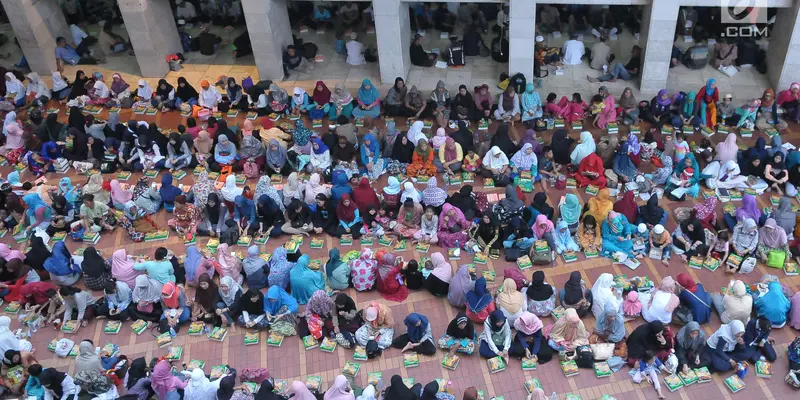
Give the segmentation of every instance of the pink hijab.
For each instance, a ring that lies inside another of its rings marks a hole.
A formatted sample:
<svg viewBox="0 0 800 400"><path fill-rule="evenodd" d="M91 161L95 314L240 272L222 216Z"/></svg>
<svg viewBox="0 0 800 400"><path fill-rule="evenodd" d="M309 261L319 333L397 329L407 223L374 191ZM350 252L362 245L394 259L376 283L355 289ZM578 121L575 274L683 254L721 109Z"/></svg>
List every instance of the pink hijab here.
<svg viewBox="0 0 800 400"><path fill-rule="evenodd" d="M434 267L431 273L438 278L444 282L449 284L452 278L452 266L447 262L445 258L440 252L436 252L431 255L431 261Z"/></svg>
<svg viewBox="0 0 800 400"><path fill-rule="evenodd" d="M151 386L159 398L165 398L168 393L177 388L184 388L186 384L174 377L170 370L171 368L169 363L165 360L160 360L155 367L151 375Z"/></svg>
<svg viewBox="0 0 800 400"><path fill-rule="evenodd" d="M136 286L135 282L136 278L142 273L133 269L134 262L127 257L126 249L122 248L115 251L112 256L112 276L117 280L125 283L132 289Z"/></svg>
<svg viewBox="0 0 800 400"><path fill-rule="evenodd" d="M537 316L532 313L528 311L523 311L523 313L515 320L514 325L515 328L526 335L531 335L543 328L543 324Z"/></svg>
<svg viewBox="0 0 800 400"><path fill-rule="evenodd" d="M241 282L241 262L237 257L233 256L229 250L229 247L227 243L222 243L218 246L217 253L218 261L220 265L220 273L221 277L229 276L236 281Z"/></svg>
<svg viewBox="0 0 800 400"><path fill-rule="evenodd" d="M800 330L800 291L794 294L790 300L791 300L790 326L796 329Z"/></svg>
<svg viewBox="0 0 800 400"><path fill-rule="evenodd" d="M133 195L131 191L126 190L122 189L120 183L117 179L113 179L110 183L111 191L111 196L114 203L120 204L124 204L131 200Z"/></svg>
<svg viewBox="0 0 800 400"><path fill-rule="evenodd" d="M433 148L437 150L442 146L445 144L447 137L445 133L445 129L441 127L437 129L436 134L435 136L431 138L431 144Z"/></svg>
<svg viewBox="0 0 800 400"><path fill-rule="evenodd" d="M650 300L650 304L652 304L655 297L655 294L659 291L664 292L670 295L670 299L664 308L667 313L672 313L677 307L680 303L679 298L675 295L676 281L670 276L668 276L663 278L661 283L656 292L651 296Z"/></svg>
<svg viewBox="0 0 800 400"><path fill-rule="evenodd" d="M24 261L26 257L21 251L17 250L12 250L7 244L0 243L0 256L7 261L14 259L19 259L22 261Z"/></svg>
<svg viewBox="0 0 800 400"><path fill-rule="evenodd" d="M331 387L325 392L324 396L324 400L355 400L354 394L350 391L345 390L348 384L347 378L343 375L338 375L335 380Z"/></svg>
<svg viewBox="0 0 800 400"><path fill-rule="evenodd" d="M554 230L554 226L552 222L543 214L537 215L537 217L532 227L533 232L534 232L537 238L541 239L547 232L551 232ZM544 224L544 227L540 226Z"/></svg>
<svg viewBox="0 0 800 400"><path fill-rule="evenodd" d="M638 292L634 291L630 291L622 305L624 314L627 316L637 316L641 313L642 309L642 305L639 300Z"/></svg>
<svg viewBox="0 0 800 400"><path fill-rule="evenodd" d="M717 156L714 158L719 161L722 166L728 161L735 161L737 156L738 150L738 146L736 142L738 136L734 133L729 133L724 141L717 144L716 149Z"/></svg>
<svg viewBox="0 0 800 400"><path fill-rule="evenodd" d="M293 394L292 400L316 400L316 398L309 390L303 382L297 381L293 381L290 386L290 393Z"/></svg>

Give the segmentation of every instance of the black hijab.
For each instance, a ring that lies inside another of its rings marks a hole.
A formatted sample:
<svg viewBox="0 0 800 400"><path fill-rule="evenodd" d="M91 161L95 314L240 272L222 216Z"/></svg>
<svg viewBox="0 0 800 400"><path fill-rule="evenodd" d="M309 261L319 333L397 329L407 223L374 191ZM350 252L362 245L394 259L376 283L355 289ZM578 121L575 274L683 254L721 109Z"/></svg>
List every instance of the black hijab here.
<svg viewBox="0 0 800 400"><path fill-rule="evenodd" d="M344 136L339 136L337 139L337 143L331 148L335 160L340 161L350 162L356 159L357 154L355 148L352 143L348 142ZM342 147L342 143L344 146ZM413 146L412 149L413 152Z"/></svg>
<svg viewBox="0 0 800 400"><path fill-rule="evenodd" d="M555 131L551 140L551 148L553 152L555 162L562 165L570 164L571 161L570 156L570 147L574 140L574 139L568 137L566 130L560 129Z"/></svg>
<svg viewBox="0 0 800 400"><path fill-rule="evenodd" d="M476 210L477 205L475 200L472 196L473 187L470 185L465 185L460 188L459 191L450 196L450 198L446 201L459 209L465 214L470 210Z"/></svg>
<svg viewBox="0 0 800 400"><path fill-rule="evenodd" d="M390 386L385 390L383 398L385 400L415 400L419 399L419 396L411 391L405 384L402 379L399 375L393 375L390 381Z"/></svg>
<svg viewBox="0 0 800 400"><path fill-rule="evenodd" d="M584 291L583 287L581 283L581 274L577 271L573 271L570 276L564 287L565 291L565 295L563 300L566 304L573 305L577 304L584 296Z"/></svg>
<svg viewBox="0 0 800 400"><path fill-rule="evenodd" d="M274 378L269 378L261 383L261 385L258 391L254 396L254 400L281 400L282 398L278 394L274 392Z"/></svg>
<svg viewBox="0 0 800 400"><path fill-rule="evenodd" d="M87 135L87 141L91 139L93 141L90 145L92 155L96 160L103 161L105 156L105 150L106 150L104 141L97 138L92 138Z"/></svg>
<svg viewBox="0 0 800 400"><path fill-rule="evenodd" d="M71 100L76 98L80 96L87 95L85 84L89 81L89 77L81 70L77 70L75 78L71 86L71 90L68 99ZM79 78L82 74L85 78Z"/></svg>
<svg viewBox="0 0 800 400"><path fill-rule="evenodd" d="M169 95L174 89L174 87L168 83L165 79L160 79L157 86L156 91L156 95L161 97L162 101L166 101L166 98L167 100ZM162 85L165 85L164 89L162 89Z"/></svg>
<svg viewBox="0 0 800 400"><path fill-rule="evenodd" d="M553 295L554 291L553 287L545 282L545 275L543 271L539 270L533 273L531 283L526 292L529 299L536 301L544 301L549 299Z"/></svg>
<svg viewBox="0 0 800 400"><path fill-rule="evenodd" d="M548 217L550 220L554 214L554 208L547 204L547 195L543 192L537 192L534 196L533 203L532 201L531 207Z"/></svg>
<svg viewBox="0 0 800 400"><path fill-rule="evenodd" d="M485 223L482 216L480 220L477 232L478 236L487 244L493 239L499 227L499 223L496 218L493 212L490 211L484 214L484 216L488 216L490 221L489 223Z"/></svg>
<svg viewBox="0 0 800 400"><path fill-rule="evenodd" d="M35 134L42 142L53 141L58 141L60 133L63 128L63 124L58 122L58 114L49 114L42 125L40 125Z"/></svg>
<svg viewBox="0 0 800 400"><path fill-rule="evenodd" d="M251 318L255 318L256 316L264 314L264 295L260 290L249 288L241 298L241 311L247 311L251 316ZM256 303L251 301L251 297L257 297Z"/></svg>
<svg viewBox="0 0 800 400"><path fill-rule="evenodd" d="M502 124L497 130L495 134L491 139L490 148L496 146L507 155L514 155L519 149L517 145L513 143L513 142L509 136L509 129L507 124Z"/></svg>
<svg viewBox="0 0 800 400"><path fill-rule="evenodd" d="M157 125L154 122L149 124L147 134L150 141L156 144L159 148L160 153L163 157L169 153L167 147L169 144L169 140L166 135L162 134L159 130Z"/></svg>
<svg viewBox="0 0 800 400"><path fill-rule="evenodd" d="M193 98L197 99L199 95L197 91L192 87L184 77L180 77L177 79L178 87L177 85L175 96L185 102ZM182 82L185 86L181 87L180 85Z"/></svg>
<svg viewBox="0 0 800 400"><path fill-rule="evenodd" d="M147 365L146 361L144 357L141 357L134 360L131 364L127 372L127 383L126 387L130 390L134 386L138 380L146 377L146 373Z"/></svg>
<svg viewBox="0 0 800 400"><path fill-rule="evenodd" d="M62 383L66 377L66 374L57 370L53 368L45 368L41 373L38 378L43 387L52 390L55 394L57 398L63 398L63 390Z"/></svg>
<svg viewBox="0 0 800 400"><path fill-rule="evenodd" d="M208 214L209 220L212 224L216 224L220 222L220 211L221 203L218 194L215 192L213 192L208 195L208 198L206 204L206 213ZM214 205L210 205L213 201Z"/></svg>
<svg viewBox="0 0 800 400"><path fill-rule="evenodd" d="M347 295L348 294L343 293L339 293L336 297L334 301L336 308L337 312L342 312L349 313L356 310L356 305L352 298Z"/></svg>
<svg viewBox="0 0 800 400"><path fill-rule="evenodd" d="M473 133L468 129L465 121L458 121L458 130L450 135L456 143L460 144L464 155L470 150L475 151Z"/></svg>
<svg viewBox="0 0 800 400"><path fill-rule="evenodd" d="M689 243L693 243L699 241L703 244L705 244L705 234L701 222L696 218L691 218L683 221L680 226L682 233L691 239ZM691 224L694 230L690 232L688 228Z"/></svg>
<svg viewBox="0 0 800 400"><path fill-rule="evenodd" d="M70 114L68 117L68 128L75 128L84 133L85 133L85 117L82 113L81 109L76 106L70 107Z"/></svg>
<svg viewBox="0 0 800 400"><path fill-rule="evenodd" d="M664 214L664 210L659 206L658 201L658 196L652 195L648 200L645 206L640 207L639 214L645 224L655 225L659 224L662 219Z"/></svg>
<svg viewBox="0 0 800 400"><path fill-rule="evenodd" d="M473 322L467 318L465 311L461 311L448 325L446 330L446 334L456 339L470 339L474 338L475 333L474 326ZM459 328L459 323L467 323L464 329Z"/></svg>
<svg viewBox="0 0 800 400"><path fill-rule="evenodd" d="M41 237L34 235L31 240L31 249L26 254L25 263L32 268L35 269L41 270L45 261L51 256L51 252L45 245Z"/></svg>
<svg viewBox="0 0 800 400"><path fill-rule="evenodd" d="M235 376L226 376L220 380L219 388L217 391L217 400L230 400L234 393L235 381Z"/></svg>
<svg viewBox="0 0 800 400"><path fill-rule="evenodd" d="M503 312L498 308L489 315L490 326L492 331L496 332L500 332L508 321ZM499 326L496 325L501 322L504 324Z"/></svg>
<svg viewBox="0 0 800 400"><path fill-rule="evenodd" d="M177 155L183 155L182 147L183 141L184 143L182 136L177 132L171 132L169 136L169 145L173 151ZM174 140L175 144L172 143Z"/></svg>
<svg viewBox="0 0 800 400"><path fill-rule="evenodd" d="M656 335L664 330L664 326L662 322L656 320L643 325L638 326L631 334L628 338L626 342L628 349L628 354L629 358L642 359L646 350L651 350L651 351L659 349L661 346L656 337Z"/></svg>
<svg viewBox="0 0 800 400"><path fill-rule="evenodd" d="M408 139L405 135L397 136L393 146L391 158L401 163L405 163L407 164L411 163L415 147L412 141ZM404 137L407 143L403 144L403 139Z"/></svg>
<svg viewBox="0 0 800 400"><path fill-rule="evenodd" d="M70 152L70 157L69 157L71 161L85 161L88 157L88 138L84 131L74 127L70 127L68 134L73 137L73 142L72 149Z"/></svg>
<svg viewBox="0 0 800 400"><path fill-rule="evenodd" d="M462 112L466 112L467 117L471 115L471 112L474 107L474 100L472 96L467 88L467 86L462 84L459 88L458 94L455 95L451 104L452 106L452 110L456 112L454 114L459 113L459 107L463 108ZM460 94L461 89L465 89L466 93L465 95Z"/></svg>
<svg viewBox="0 0 800 400"><path fill-rule="evenodd" d="M422 394L421 400L436 400L436 395L439 390L439 384L434 380L424 386Z"/></svg>
<svg viewBox="0 0 800 400"><path fill-rule="evenodd" d="M106 272L106 262L93 246L88 246L84 252L84 258L81 265L84 274L93 278L98 278Z"/></svg>

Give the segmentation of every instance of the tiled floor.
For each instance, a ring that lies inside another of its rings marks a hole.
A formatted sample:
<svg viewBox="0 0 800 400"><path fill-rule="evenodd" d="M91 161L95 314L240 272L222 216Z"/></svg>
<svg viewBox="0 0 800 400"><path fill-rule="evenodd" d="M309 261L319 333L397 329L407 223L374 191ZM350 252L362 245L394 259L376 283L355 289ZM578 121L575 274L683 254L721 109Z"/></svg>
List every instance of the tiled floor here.
<svg viewBox="0 0 800 400"><path fill-rule="evenodd" d="M654 399L656 393L645 384L633 384L627 374L627 368L607 378L595 378L591 370L583 370L576 376L565 379L556 361L541 366L534 372L522 372L519 361L513 359L505 371L492 375L477 354L463 357L456 371L440 368L442 353L422 357L418 368L403 368L401 352L389 348L381 358L361 363L361 371L355 380L362 386L369 372L382 371L385 381L395 373L423 383L439 377L451 380L457 399L468 386L473 386L489 395L501 395L514 400L525 398L523 382L533 377L538 378L547 393L556 392L562 400L566 393L580 394L584 399L598 399L603 394L610 394L619 399ZM346 361L352 361L352 351L339 348L334 353L323 353L317 349L306 352L298 338L287 338L279 348L265 346L266 333L261 334L262 345L245 348L243 340L245 329L234 327L223 343L213 342L203 337L188 337L184 330L174 341L185 348L181 362L197 359L206 361L206 373L212 365L229 364L240 369L246 367L267 367L273 376L280 379L303 379L310 375L321 375L324 389L330 385ZM704 270L689 269L674 256L669 266L646 259L635 273L604 258L586 260L582 258L577 262L565 265L560 258L553 267L542 268L549 282L561 288L572 271L580 271L588 287L604 272L631 276L646 275L657 283L664 277L687 272L711 291L717 291L730 280L721 270L714 273ZM669 398L729 399L733 397L753 399L797 399L782 379L787 367L785 348L798 333L789 327L773 331L778 344L779 358L775 365L775 377L770 380L758 378L751 372L745 379L747 386L742 393L732 396L722 384L723 375L715 375L713 382L695 385L668 395ZM393 310L397 335L404 331L402 321L410 311L428 315L435 336L442 335L449 321L459 312L442 299L433 297L426 292L414 292L404 303L388 303L376 292L356 292L352 289L347 291L361 308L371 301L385 302ZM161 356L167 352L158 348L149 331L135 337L129 329L129 321L118 336L104 335L102 321L92 323L70 338L77 340L89 337L98 347L108 342L116 343L128 358ZM186 249L176 235L165 242L133 244L125 233L118 229L104 235L97 247L106 258L116 249L125 248L129 254L152 254L156 247L165 246L180 254ZM36 356L45 366L73 372L74 359L59 359L45 348L53 337L60 338L66 335L47 328L33 334L31 340L36 348ZM327 260L328 249L340 246L337 240L326 236L324 249L310 250L307 243L300 249L315 259ZM154 121L164 128L174 128L182 118L175 112L151 117L136 117L148 121ZM490 260L486 266L478 266L497 272L498 280L489 286L495 288L501 284L504 269L518 267L502 260ZM773 271L760 264L752 274L736 277L750 283L758 281L762 275ZM800 290L800 277L786 277L778 271L782 281L794 290ZM547 191L550 204L556 204L566 191L551 189ZM715 313L712 322L703 329L710 335L721 324ZM784 140L800 138L798 126L792 126L792 132L784 132ZM661 204L670 210L687 205L664 200ZM271 240L262 251L271 252L283 240ZM160 226L165 226L167 215L163 211L154 218ZM421 257L412 250L400 253L406 260ZM589 197L583 190L569 190L586 202ZM625 325L629 332L644 321L638 319ZM451 262L454 268L470 261L465 254L461 260ZM765 195L759 199L760 206L770 206L769 196ZM591 316L583 319L590 332L595 320ZM672 231L677 223L670 217L666 227ZM60 176L48 176L48 184L56 184ZM86 178L73 176L73 183L82 183ZM189 174L181 183L193 183L193 176ZM83 244L67 242L71 251ZM360 249L356 243L341 250ZM533 194L527 194L525 202L530 203ZM753 138L742 140L747 145L752 144ZM552 318L544 318L544 324L553 323ZM521 127L513 128L515 135L519 135ZM130 118L126 109L121 120ZM3 167L0 172L7 174L11 169ZM721 140L720 135L712 137L714 142ZM198 242L203 246L207 239L201 238ZM247 184L254 187L256 181L250 180ZM22 179L31 179L26 171ZM381 180L377 187L382 187L386 180ZM10 236L0 241L10 243ZM503 189L487 189L498 193ZM543 135L549 141L550 132ZM524 273L530 278L531 269ZM17 328L19 323L15 321L12 327ZM442 251L435 247L430 251ZM457 188L447 187L452 192Z"/></svg>

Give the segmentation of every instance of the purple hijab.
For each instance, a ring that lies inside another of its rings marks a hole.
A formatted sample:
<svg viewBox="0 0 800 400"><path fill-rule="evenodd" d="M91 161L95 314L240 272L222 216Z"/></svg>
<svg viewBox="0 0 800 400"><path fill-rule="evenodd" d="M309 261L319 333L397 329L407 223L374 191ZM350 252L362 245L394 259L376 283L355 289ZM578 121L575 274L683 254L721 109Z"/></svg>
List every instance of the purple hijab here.
<svg viewBox="0 0 800 400"><path fill-rule="evenodd" d="M672 100L669 96L665 99L661 98L666 94L668 94L668 93L667 89L663 89L658 92L656 99L657 103L663 106L667 106L671 105L672 101Z"/></svg>
<svg viewBox="0 0 800 400"><path fill-rule="evenodd" d="M533 151L537 156L537 157L541 157L542 147L541 143L536 139L535 131L532 129L528 129L525 133L520 141L519 146L521 148L527 143L531 143Z"/></svg>
<svg viewBox="0 0 800 400"><path fill-rule="evenodd" d="M756 199L753 195L748 194L744 194L742 201L742 206L736 209L736 217L737 221L743 221L748 218L752 218L753 220L758 221L761 215L761 213L757 206Z"/></svg>
<svg viewBox="0 0 800 400"><path fill-rule="evenodd" d="M637 136L632 133L630 133L628 137L627 141L629 148L630 153L636 155L640 153L641 149L640 141L639 140Z"/></svg>
<svg viewBox="0 0 800 400"><path fill-rule="evenodd" d="M456 272L452 279L451 278L448 294L448 299L451 304L456 307L464 307L466 299L467 292L473 289L473 283L470 276L468 265L461 265Z"/></svg>

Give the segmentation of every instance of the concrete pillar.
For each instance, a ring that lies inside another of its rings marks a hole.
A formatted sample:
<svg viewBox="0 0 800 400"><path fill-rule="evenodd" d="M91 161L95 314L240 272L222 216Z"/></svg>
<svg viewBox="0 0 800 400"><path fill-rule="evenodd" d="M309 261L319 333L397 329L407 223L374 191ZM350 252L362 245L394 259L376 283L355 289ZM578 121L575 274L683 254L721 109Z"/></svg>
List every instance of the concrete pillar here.
<svg viewBox="0 0 800 400"><path fill-rule="evenodd" d="M406 78L411 65L410 56L410 45L412 37L408 9L409 5L398 0L373 0L373 6L379 57L379 64L381 76L381 80L384 84L389 83L394 83L395 78L399 77Z"/></svg>
<svg viewBox="0 0 800 400"><path fill-rule="evenodd" d="M71 41L68 27L63 13L59 6L57 0L2 0L3 7L12 25L14 32L31 70L45 76L57 70L55 54L55 37L62 36Z"/></svg>
<svg viewBox="0 0 800 400"><path fill-rule="evenodd" d="M260 79L280 80L284 77L282 62L282 55L287 46L293 43L286 0L243 0L242 4L247 28L250 38L253 52Z"/></svg>
<svg viewBox="0 0 800 400"><path fill-rule="evenodd" d="M770 33L769 46L767 53L768 75L771 85L777 91L787 89L791 83L800 81L800 2L795 1L789 8L779 8L777 14L775 23Z"/></svg>
<svg viewBox="0 0 800 400"><path fill-rule="evenodd" d="M679 9L679 2L672 0L652 0L652 4L644 6L639 46L643 48L642 67L640 90L644 92L654 92L666 87L673 44Z"/></svg>
<svg viewBox="0 0 800 400"><path fill-rule="evenodd" d="M169 66L166 60L166 55L183 52L173 15L168 0L119 0L118 4L140 68L141 77L164 77L169 71Z"/></svg>
<svg viewBox="0 0 800 400"><path fill-rule="evenodd" d="M509 56L508 73L511 75L519 72L523 73L528 81L533 80L534 60L535 28L536 0L510 0L509 23Z"/></svg>

